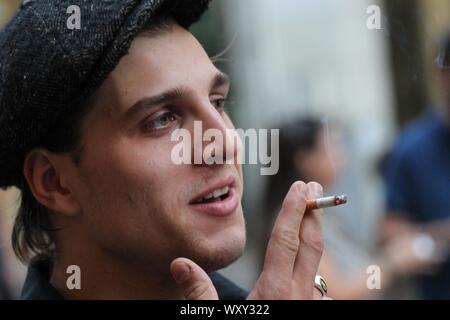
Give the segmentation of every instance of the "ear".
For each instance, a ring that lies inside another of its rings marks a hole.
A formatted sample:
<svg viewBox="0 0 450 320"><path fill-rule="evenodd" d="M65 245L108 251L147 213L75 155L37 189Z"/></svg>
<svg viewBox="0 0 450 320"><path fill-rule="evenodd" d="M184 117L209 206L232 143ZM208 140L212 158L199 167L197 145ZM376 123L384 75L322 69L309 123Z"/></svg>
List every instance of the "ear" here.
<svg viewBox="0 0 450 320"><path fill-rule="evenodd" d="M50 209L68 216L73 216L80 212L81 207L75 197L64 170L64 162L73 161L66 155L58 155L41 148L37 148L28 153L25 159L24 164L23 172L29 187L34 196L41 204Z"/></svg>

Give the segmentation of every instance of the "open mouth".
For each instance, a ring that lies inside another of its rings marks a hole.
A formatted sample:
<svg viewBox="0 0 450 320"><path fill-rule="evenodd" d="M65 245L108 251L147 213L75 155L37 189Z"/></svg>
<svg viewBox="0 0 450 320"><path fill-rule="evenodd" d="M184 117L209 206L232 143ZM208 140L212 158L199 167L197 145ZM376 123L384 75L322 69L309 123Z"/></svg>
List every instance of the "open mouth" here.
<svg viewBox="0 0 450 320"><path fill-rule="evenodd" d="M199 194L189 203L194 211L201 212L205 214L216 216L225 216L232 215L238 207L240 202L240 197L235 187L235 180L232 176L213 185Z"/></svg>
<svg viewBox="0 0 450 320"><path fill-rule="evenodd" d="M192 204L205 204L217 202L222 201L228 198L230 194L230 186L225 186L225 187L217 189L210 193L204 196L193 201Z"/></svg>

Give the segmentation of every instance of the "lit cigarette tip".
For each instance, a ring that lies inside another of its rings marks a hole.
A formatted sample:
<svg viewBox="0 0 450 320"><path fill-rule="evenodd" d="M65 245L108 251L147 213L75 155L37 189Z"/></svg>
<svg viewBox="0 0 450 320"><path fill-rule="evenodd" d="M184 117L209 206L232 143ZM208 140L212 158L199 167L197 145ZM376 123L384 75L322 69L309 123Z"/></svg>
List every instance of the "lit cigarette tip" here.
<svg viewBox="0 0 450 320"><path fill-rule="evenodd" d="M347 195L339 195L341 196L336 196L335 199L335 203L338 207L338 205L342 205L347 203L348 199Z"/></svg>
<svg viewBox="0 0 450 320"><path fill-rule="evenodd" d="M315 199L307 200L307 207L306 205L307 210L312 210L325 208L337 206L345 204L349 201L347 195L341 195L339 196L332 196Z"/></svg>

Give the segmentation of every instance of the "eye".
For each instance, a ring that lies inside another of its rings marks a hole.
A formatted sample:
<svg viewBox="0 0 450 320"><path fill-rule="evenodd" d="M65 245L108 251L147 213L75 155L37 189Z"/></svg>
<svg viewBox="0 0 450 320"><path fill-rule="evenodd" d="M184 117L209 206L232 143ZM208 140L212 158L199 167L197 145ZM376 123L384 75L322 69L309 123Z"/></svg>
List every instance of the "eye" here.
<svg viewBox="0 0 450 320"><path fill-rule="evenodd" d="M147 131L152 131L163 130L169 128L172 124L174 122L178 119L177 118L175 114L171 112L166 112L152 118L144 123L144 129Z"/></svg>
<svg viewBox="0 0 450 320"><path fill-rule="evenodd" d="M227 104L227 100L228 99L220 97L222 98L215 98L211 99L211 102L216 109L220 111L226 110L225 109Z"/></svg>

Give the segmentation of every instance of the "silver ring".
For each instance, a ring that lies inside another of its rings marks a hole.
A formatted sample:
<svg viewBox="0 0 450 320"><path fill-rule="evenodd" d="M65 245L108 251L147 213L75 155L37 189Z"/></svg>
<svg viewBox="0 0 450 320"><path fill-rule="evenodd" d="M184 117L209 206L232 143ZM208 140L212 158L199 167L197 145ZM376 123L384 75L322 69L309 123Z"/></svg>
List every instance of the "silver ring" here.
<svg viewBox="0 0 450 320"><path fill-rule="evenodd" d="M317 275L315 276L314 287L318 289L324 298L327 295L328 289L327 285L323 277L319 275Z"/></svg>

